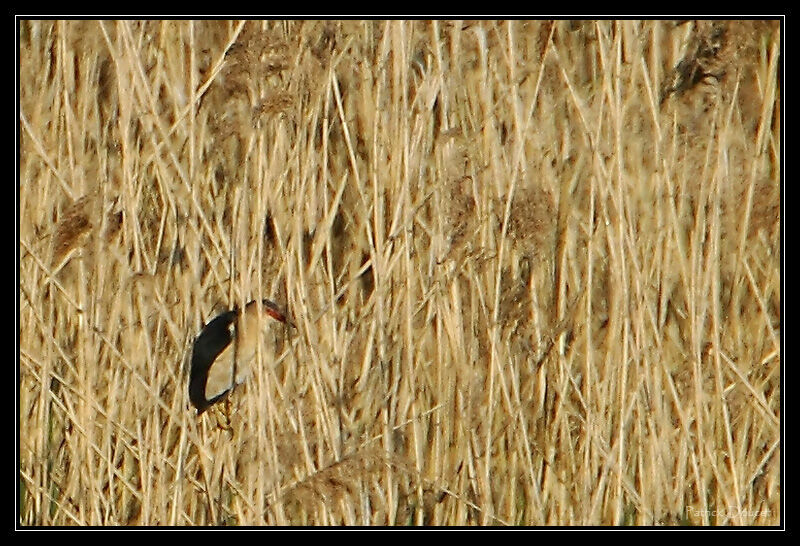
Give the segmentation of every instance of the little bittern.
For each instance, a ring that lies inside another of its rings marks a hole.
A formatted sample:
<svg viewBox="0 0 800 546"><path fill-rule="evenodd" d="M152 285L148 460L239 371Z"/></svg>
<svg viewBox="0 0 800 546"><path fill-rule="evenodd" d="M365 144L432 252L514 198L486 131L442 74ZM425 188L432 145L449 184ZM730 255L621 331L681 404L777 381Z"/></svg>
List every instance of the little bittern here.
<svg viewBox="0 0 800 546"><path fill-rule="evenodd" d="M199 415L216 403L223 400L234 387L240 384L247 378L252 361L256 358L259 343L266 338L263 334L277 327L279 323L287 323L286 316L273 301L265 299L259 302L255 300L247 303L243 310L237 308L221 313L204 326L194 343L192 355L189 386L189 398ZM265 354L265 358L272 358L274 355Z"/></svg>

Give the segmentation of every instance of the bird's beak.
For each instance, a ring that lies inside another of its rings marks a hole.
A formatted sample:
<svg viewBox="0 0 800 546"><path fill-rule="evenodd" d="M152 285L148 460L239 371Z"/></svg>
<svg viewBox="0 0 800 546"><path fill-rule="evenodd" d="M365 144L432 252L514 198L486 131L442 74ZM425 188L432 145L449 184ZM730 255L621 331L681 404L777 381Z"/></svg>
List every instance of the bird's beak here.
<svg viewBox="0 0 800 546"><path fill-rule="evenodd" d="M285 313L279 308L277 304L268 299L264 299L263 302L266 313L272 318L296 328L295 324L287 319Z"/></svg>

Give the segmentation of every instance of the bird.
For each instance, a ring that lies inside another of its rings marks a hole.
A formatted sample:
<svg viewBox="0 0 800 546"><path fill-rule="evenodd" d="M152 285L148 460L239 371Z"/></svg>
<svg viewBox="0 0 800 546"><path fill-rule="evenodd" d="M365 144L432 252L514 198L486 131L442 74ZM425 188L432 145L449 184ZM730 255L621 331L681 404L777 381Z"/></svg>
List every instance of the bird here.
<svg viewBox="0 0 800 546"><path fill-rule="evenodd" d="M221 313L208 322L202 329L194 341L192 353L188 393L191 404L196 408L198 416L217 403L223 401L232 390L247 379L251 363L256 357L259 344L264 337L260 335L259 329L268 332L279 323L292 324L278 305L267 299L250 301L241 309L237 307Z"/></svg>

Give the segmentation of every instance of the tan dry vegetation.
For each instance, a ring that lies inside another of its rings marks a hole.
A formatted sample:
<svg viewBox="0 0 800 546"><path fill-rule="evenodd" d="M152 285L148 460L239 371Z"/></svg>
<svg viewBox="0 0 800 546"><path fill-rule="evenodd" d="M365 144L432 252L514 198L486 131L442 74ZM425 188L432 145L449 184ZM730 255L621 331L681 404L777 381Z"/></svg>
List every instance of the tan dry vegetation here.
<svg viewBox="0 0 800 546"><path fill-rule="evenodd" d="M780 171L780 26L775 22L213 21L20 21L19 521L20 525L397 525L776 524L780 522ZM197 418L188 404L186 366L194 335L220 309L264 296L286 305L298 329L287 331L274 366L263 366L231 396L231 432L217 428L211 414Z"/></svg>

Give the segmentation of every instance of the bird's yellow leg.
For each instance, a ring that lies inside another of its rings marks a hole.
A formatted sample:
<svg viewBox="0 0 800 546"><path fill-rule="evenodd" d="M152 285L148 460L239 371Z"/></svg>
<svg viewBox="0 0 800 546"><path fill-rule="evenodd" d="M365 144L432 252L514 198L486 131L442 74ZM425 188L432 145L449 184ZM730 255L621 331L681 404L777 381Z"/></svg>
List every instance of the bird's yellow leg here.
<svg viewBox="0 0 800 546"><path fill-rule="evenodd" d="M217 428L228 432L232 438L234 430L231 425L231 412L230 401L227 397L222 404L216 404L209 410L213 413Z"/></svg>

